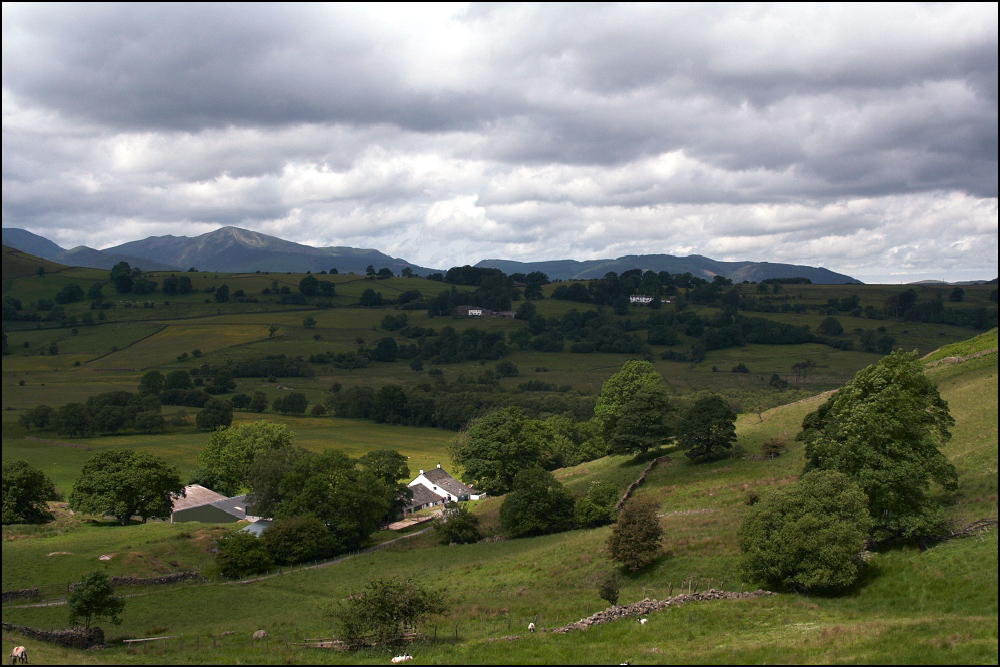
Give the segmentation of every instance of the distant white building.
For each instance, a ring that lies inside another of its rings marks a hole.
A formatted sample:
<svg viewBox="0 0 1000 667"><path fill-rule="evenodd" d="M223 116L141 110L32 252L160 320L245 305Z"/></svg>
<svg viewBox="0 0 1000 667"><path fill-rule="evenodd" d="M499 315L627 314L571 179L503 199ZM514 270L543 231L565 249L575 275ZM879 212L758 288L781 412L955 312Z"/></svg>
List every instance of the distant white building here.
<svg viewBox="0 0 1000 667"><path fill-rule="evenodd" d="M652 302L654 297L643 295L630 295L630 303L637 304L648 304Z"/></svg>
<svg viewBox="0 0 1000 667"><path fill-rule="evenodd" d="M467 485L455 479L445 471L444 471L439 463L436 468L428 471L420 470L420 474L407 485L412 489L417 486L422 486L434 494L443 497L448 502L454 502L472 500L477 500L486 495L474 489L471 485Z"/></svg>

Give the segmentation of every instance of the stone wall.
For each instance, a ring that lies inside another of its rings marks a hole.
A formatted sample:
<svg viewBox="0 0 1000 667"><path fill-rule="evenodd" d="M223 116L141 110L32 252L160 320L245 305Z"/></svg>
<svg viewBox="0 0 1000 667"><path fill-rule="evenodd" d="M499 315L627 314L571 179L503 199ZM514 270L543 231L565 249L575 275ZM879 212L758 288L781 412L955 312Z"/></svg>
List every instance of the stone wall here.
<svg viewBox="0 0 1000 667"><path fill-rule="evenodd" d="M6 622L2 622L3 631L13 632L42 641L71 648L86 649L96 646L103 646L105 640L103 630L99 627L94 626L87 630L79 628L51 631L41 630L24 626L19 626Z"/></svg>
<svg viewBox="0 0 1000 667"><path fill-rule="evenodd" d="M32 588L7 591L2 592L2 602L5 602L16 599L35 598L39 596L39 590L36 586Z"/></svg>
<svg viewBox="0 0 1000 667"><path fill-rule="evenodd" d="M641 616L673 606L677 606L690 602L698 601L742 599L776 595L770 591L760 590L749 592L727 592L711 589L709 591L698 593L681 594L664 600L656 600L647 598L628 605L618 605L610 607L581 620L561 627L547 630L556 633L565 633L577 630L584 630L593 625L597 625L623 618Z"/></svg>

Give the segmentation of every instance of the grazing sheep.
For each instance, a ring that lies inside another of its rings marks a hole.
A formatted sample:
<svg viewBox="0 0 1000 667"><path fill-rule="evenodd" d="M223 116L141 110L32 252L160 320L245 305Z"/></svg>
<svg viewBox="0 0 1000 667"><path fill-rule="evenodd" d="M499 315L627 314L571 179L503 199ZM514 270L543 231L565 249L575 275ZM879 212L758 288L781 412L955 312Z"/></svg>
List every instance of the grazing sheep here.
<svg viewBox="0 0 1000 667"><path fill-rule="evenodd" d="M535 626L534 622L529 622L528 627L529 634L530 633L534 633L535 631Z"/></svg>
<svg viewBox="0 0 1000 667"><path fill-rule="evenodd" d="M268 635L267 635L266 631L262 630L258 630L253 633L253 640L262 640L266 639Z"/></svg>
<svg viewBox="0 0 1000 667"><path fill-rule="evenodd" d="M407 653L403 653L405 654L393 657L391 662L394 664L398 664L413 659L411 655Z"/></svg>
<svg viewBox="0 0 1000 667"><path fill-rule="evenodd" d="M644 618L640 618L639 621L640 625L642 625L646 624L648 619Z"/></svg>
<svg viewBox="0 0 1000 667"><path fill-rule="evenodd" d="M10 664L13 665L19 662L26 664L28 663L28 655L25 646L17 646L10 652Z"/></svg>

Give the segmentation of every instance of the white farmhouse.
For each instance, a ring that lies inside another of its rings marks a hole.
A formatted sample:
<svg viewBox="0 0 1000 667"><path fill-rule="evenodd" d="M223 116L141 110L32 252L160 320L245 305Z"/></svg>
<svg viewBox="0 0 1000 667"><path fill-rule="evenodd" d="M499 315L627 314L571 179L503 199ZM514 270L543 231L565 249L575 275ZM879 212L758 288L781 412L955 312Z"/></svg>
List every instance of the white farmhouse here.
<svg viewBox="0 0 1000 667"><path fill-rule="evenodd" d="M455 479L445 471L444 471L439 463L436 468L428 471L420 470L420 474L408 484L409 487L422 486L437 495L446 498L447 502L452 502L472 500L477 500L485 495L476 490L470 485L466 485Z"/></svg>

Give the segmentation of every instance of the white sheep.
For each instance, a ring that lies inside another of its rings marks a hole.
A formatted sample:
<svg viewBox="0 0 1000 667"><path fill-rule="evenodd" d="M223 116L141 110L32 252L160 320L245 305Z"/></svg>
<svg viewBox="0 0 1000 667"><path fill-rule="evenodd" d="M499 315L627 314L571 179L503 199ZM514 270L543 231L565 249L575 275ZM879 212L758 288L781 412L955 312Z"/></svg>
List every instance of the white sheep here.
<svg viewBox="0 0 1000 667"><path fill-rule="evenodd" d="M13 665L17 662L28 663L28 655L25 646L17 646L10 652L10 664Z"/></svg>
<svg viewBox="0 0 1000 667"><path fill-rule="evenodd" d="M407 653L402 654L404 655L398 655L392 658L391 662L394 664L398 664L413 659L411 655Z"/></svg>
<svg viewBox="0 0 1000 667"><path fill-rule="evenodd" d="M534 633L535 631L535 626L534 622L529 622L528 627L529 634L530 633Z"/></svg>
<svg viewBox="0 0 1000 667"><path fill-rule="evenodd" d="M644 618L640 618L639 621L640 625L642 625L646 624L648 619Z"/></svg>

